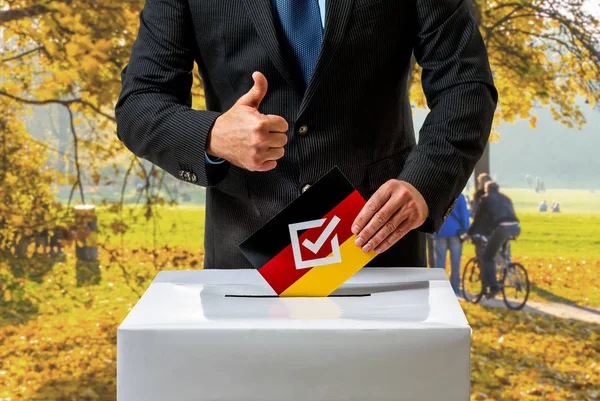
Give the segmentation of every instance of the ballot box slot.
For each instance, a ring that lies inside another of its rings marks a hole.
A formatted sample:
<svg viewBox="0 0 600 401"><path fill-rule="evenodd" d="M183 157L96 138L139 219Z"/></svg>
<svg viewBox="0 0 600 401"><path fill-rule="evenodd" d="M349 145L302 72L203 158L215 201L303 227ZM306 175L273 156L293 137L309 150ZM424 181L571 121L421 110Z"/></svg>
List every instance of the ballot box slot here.
<svg viewBox="0 0 600 401"><path fill-rule="evenodd" d="M411 282L399 282L356 284L348 284L341 287L328 296L330 298L354 298L369 297L375 294L380 294L398 292L420 290L428 289L430 285L428 281L415 281ZM243 292L254 292L250 290L238 290L238 294L225 294L224 297L233 298L280 298L275 294L249 294ZM315 297L301 297L304 298L317 298Z"/></svg>
<svg viewBox="0 0 600 401"><path fill-rule="evenodd" d="M231 294L227 294L223 296L225 297L238 298L281 298L277 295L249 295ZM360 297L368 297L372 295L370 294L332 294L327 297L338 298L346 298L351 297L349 298ZM308 298L314 298L312 297L305 297Z"/></svg>

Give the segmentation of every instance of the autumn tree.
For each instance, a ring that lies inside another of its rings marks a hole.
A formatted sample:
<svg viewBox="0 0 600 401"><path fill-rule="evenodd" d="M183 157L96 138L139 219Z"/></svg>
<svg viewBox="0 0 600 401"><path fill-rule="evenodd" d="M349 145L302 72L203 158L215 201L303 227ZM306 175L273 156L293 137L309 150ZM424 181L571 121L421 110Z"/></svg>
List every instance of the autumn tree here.
<svg viewBox="0 0 600 401"><path fill-rule="evenodd" d="M499 126L503 123L512 123L519 119L528 119L533 128L537 125L536 107L549 108L556 120L569 127L581 127L586 121L576 101L582 97L592 107L600 101L600 24L590 11L587 0L473 0L473 14L480 24L480 30L488 50L490 62L499 95L492 140L498 140ZM413 85L412 90L413 99L418 107L426 107L426 102L420 85ZM476 169L476 174L489 171L489 146ZM417 66L414 82L420 81L420 70Z"/></svg>
<svg viewBox="0 0 600 401"><path fill-rule="evenodd" d="M61 179L53 170L45 166L46 156L46 148L44 144L33 140L26 134L23 124L17 117L18 116L5 99L0 99L0 108L6 113L0 117L0 254L14 250L17 254L22 253L23 246L27 246L33 235L41 227L48 227L58 222L57 216L62 208L60 204L53 201L54 196L50 189L50 183Z"/></svg>
<svg viewBox="0 0 600 401"><path fill-rule="evenodd" d="M8 127L3 132L4 138L9 144L18 136L28 137L30 143L36 143L18 122L30 119L26 112L33 106L52 106L48 114L52 120L48 131L56 133L56 127L66 128L72 139L72 149L54 149L50 146L21 146L11 148L24 159L46 160L43 151L60 153L60 158L68 154L70 165L74 166L72 175L65 177L65 183L72 185L78 202L86 203L85 181L94 185L102 183L121 183L123 188L132 181L121 173L136 174L146 182L146 203L151 204L158 198L156 188L160 188L164 181L164 172L160 172L126 152L114 133L114 104L121 88L120 72L129 59L131 45L137 33L143 0L116 2L109 0L0 0L0 100ZM23 175L27 173L18 163L6 163L3 185L7 194L9 180L23 181ZM195 70L194 103L197 108L203 105L198 74ZM48 188L50 183L36 175L39 186ZM114 166L103 176L98 172L108 165ZM14 220L8 219L5 226ZM39 169L45 165L37 163ZM68 117L65 125L64 114Z"/></svg>

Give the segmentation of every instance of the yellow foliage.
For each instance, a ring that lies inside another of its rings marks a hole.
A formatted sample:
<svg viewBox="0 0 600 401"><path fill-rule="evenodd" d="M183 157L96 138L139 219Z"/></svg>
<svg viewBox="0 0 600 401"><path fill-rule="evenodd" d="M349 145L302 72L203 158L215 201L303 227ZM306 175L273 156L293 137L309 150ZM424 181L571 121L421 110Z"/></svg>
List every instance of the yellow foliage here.
<svg viewBox="0 0 600 401"><path fill-rule="evenodd" d="M10 169L1 173L0 178L2 182L0 189L0 204L4 205L0 209L0 252L13 247L24 236L32 235L34 228L42 230L47 226L45 218L50 211L54 212L56 209L53 203L54 195L50 185L54 178L52 170L45 167L46 160L45 147L30 137L25 131L24 126L13 109L0 96L0 108L5 112L0 118L0 145L0 157Z"/></svg>
<svg viewBox="0 0 600 401"><path fill-rule="evenodd" d="M80 51L80 49L76 42L70 42L65 45L65 49L67 56L72 57L73 57L77 56Z"/></svg>
<svg viewBox="0 0 600 401"><path fill-rule="evenodd" d="M84 56L82 60L82 67L86 73L92 73L99 67L99 63L98 62L94 57L90 56Z"/></svg>
<svg viewBox="0 0 600 401"><path fill-rule="evenodd" d="M120 80L121 71L128 61L131 47L139 28L139 14L143 6L143 0L117 2L110 0L98 0L91 2L84 0L76 0L68 2L47 2L43 5L54 12L34 15L29 18L16 19L3 22L3 39L7 44L0 52L0 59L14 58L9 62L0 62L0 76L11 78L0 80L0 92L15 94L27 94L26 98L42 100L51 99L80 98L86 103L90 103L108 115L112 115L115 101L121 89ZM22 0L15 2L0 0L0 10L33 7L40 5L38 0ZM204 105L202 92L198 79L194 85L194 101L200 108ZM41 50L25 57L16 57L25 49L40 48ZM88 115L97 116L96 111L84 106L81 110ZM113 129L109 129L105 132L114 141ZM73 104L72 109L80 108L82 104Z"/></svg>
<svg viewBox="0 0 600 401"><path fill-rule="evenodd" d="M536 105L550 107L555 119L570 127L581 127L585 119L575 101L578 96L586 98L591 106L600 98L598 79L600 75L600 59L589 51L588 47L597 46L596 40L600 35L598 19L586 12L585 1L577 0L562 2L558 12L552 2L542 2L503 0L479 0L475 2L476 15L480 20L480 30L485 41L496 86L499 93L499 102L494 121L492 140L496 139L502 122L512 123L519 119L528 119L532 127L536 127L537 117L532 114ZM427 106L420 82L422 69L416 65L410 97L416 106L422 108Z"/></svg>
<svg viewBox="0 0 600 401"><path fill-rule="evenodd" d="M529 123L531 128L536 128L537 126L537 122L538 118L537 115L532 115L529 121Z"/></svg>
<svg viewBox="0 0 600 401"><path fill-rule="evenodd" d="M583 400L594 399L598 396L597 389L600 382L600 366L597 361L600 354L600 344L592 340L592 334L598 329L596 325L554 318L534 313L516 312L499 309L486 309L478 305L463 303L462 306L473 329L471 376L472 385L471 400L553 400Z"/></svg>

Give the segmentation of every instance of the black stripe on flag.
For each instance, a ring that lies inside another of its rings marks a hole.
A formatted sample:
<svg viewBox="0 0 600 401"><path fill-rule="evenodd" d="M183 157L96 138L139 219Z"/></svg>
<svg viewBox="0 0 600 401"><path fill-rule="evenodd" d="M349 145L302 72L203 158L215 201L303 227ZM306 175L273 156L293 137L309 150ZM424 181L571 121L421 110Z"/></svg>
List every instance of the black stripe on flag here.
<svg viewBox="0 0 600 401"><path fill-rule="evenodd" d="M351 194L355 189L339 169L334 167L314 184L238 246L253 266L258 269L278 254L285 248L290 245L289 224L312 220L321 218Z"/></svg>

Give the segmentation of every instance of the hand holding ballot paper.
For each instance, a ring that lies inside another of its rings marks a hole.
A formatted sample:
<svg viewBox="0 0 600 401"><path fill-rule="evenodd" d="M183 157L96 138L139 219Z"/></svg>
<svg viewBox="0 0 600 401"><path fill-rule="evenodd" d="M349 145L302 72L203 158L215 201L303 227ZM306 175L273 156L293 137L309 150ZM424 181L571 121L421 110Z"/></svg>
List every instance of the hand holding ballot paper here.
<svg viewBox="0 0 600 401"><path fill-rule="evenodd" d="M328 296L377 255L373 250L366 251L355 244L358 237L351 231L358 217L360 222L367 221L368 213L360 217L361 210L365 210L365 201L338 169L334 168L240 245L243 252L277 294L284 297L293 296Z"/></svg>
<svg viewBox="0 0 600 401"><path fill-rule="evenodd" d="M428 207L426 201L416 188L407 182L391 179L381 186L372 196L356 218L351 230L357 237L355 241L356 245L361 247L366 252L373 250L379 254L387 250L410 231L419 227L425 222L428 214Z"/></svg>

